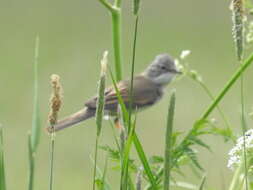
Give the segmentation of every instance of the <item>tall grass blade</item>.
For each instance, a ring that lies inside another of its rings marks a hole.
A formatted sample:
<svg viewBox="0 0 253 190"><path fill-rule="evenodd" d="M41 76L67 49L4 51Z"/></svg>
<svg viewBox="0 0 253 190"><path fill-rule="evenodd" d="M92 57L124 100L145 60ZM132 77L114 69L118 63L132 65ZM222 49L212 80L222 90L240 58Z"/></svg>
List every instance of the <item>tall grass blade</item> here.
<svg viewBox="0 0 253 190"><path fill-rule="evenodd" d="M40 136L40 123L39 108L38 89L38 67L39 47L39 38L37 35L35 43L34 60L34 89L33 108L32 127L31 132L28 136L28 142L29 162L29 173L28 186L28 190L32 190L34 185L35 163L35 156L39 142Z"/></svg>
<svg viewBox="0 0 253 190"><path fill-rule="evenodd" d="M246 61L242 64L240 66L227 83L218 95L208 107L206 111L202 115L200 120L205 120L215 108L218 104L223 98L226 94L231 88L239 78L252 63L253 59L253 52L246 60Z"/></svg>
<svg viewBox="0 0 253 190"><path fill-rule="evenodd" d="M140 7L140 0L133 0L133 11L134 15L138 15Z"/></svg>
<svg viewBox="0 0 253 190"><path fill-rule="evenodd" d="M164 190L169 190L170 188L170 172L172 167L171 166L172 147L172 138L173 124L175 105L175 92L173 92L171 96L170 103L168 111L167 122L165 141L165 146L164 165Z"/></svg>
<svg viewBox="0 0 253 190"><path fill-rule="evenodd" d="M35 163L35 159L34 155L35 156L32 145L32 140L30 132L28 135L28 150L29 166L29 177L28 186L28 190L33 190L34 182L34 169Z"/></svg>
<svg viewBox="0 0 253 190"><path fill-rule="evenodd" d="M202 178L201 182L199 186L198 190L204 190L204 185L206 180L206 176L204 175Z"/></svg>
<svg viewBox="0 0 253 190"><path fill-rule="evenodd" d="M133 141L133 135L135 131L136 121L136 116L133 124L131 127L131 130L128 136L127 141L126 141L124 150L123 155L122 172L123 172L122 174L121 189L123 190L127 190L128 186L128 175L129 177L128 173L129 157L130 152L132 143Z"/></svg>
<svg viewBox="0 0 253 190"><path fill-rule="evenodd" d="M3 139L3 129L1 125L0 126L0 190L6 190L6 186L5 171L4 158L4 154Z"/></svg>
<svg viewBox="0 0 253 190"><path fill-rule="evenodd" d="M105 51L103 55L103 57L101 61L101 71L99 83L98 88L98 97L97 102L96 117L96 121L97 131L95 147L95 157L93 181L93 190L95 190L96 178L97 157L98 149L98 145L99 137L101 133L103 116L104 106L104 102L105 102L104 98L105 88L105 84L107 65L108 60L107 62L108 51Z"/></svg>
<svg viewBox="0 0 253 190"><path fill-rule="evenodd" d="M137 152L140 159L142 163L146 174L150 182L152 187L151 188L152 190L156 190L158 189L155 179L155 177L148 162L147 158L140 142L136 134L137 133L135 133L134 132L133 139L135 146Z"/></svg>
<svg viewBox="0 0 253 190"><path fill-rule="evenodd" d="M119 9L118 11L112 12L112 23L113 39L114 57L115 64L115 68L116 80L119 81L122 79L122 71L121 67L122 63L122 59L121 40L121 12Z"/></svg>
<svg viewBox="0 0 253 190"><path fill-rule="evenodd" d="M147 158L140 142L135 132L134 132L133 136L133 140L136 150L141 161L143 165L145 171L152 186L152 189L155 190L157 189L157 187L155 179L150 166L148 162ZM116 91L117 97L123 113L123 119L125 119L125 122L128 126L128 118L129 118L127 110L122 98L117 87L116 83L114 79L114 77L110 69L109 68L111 78L112 78L113 85Z"/></svg>
<svg viewBox="0 0 253 190"><path fill-rule="evenodd" d="M36 152L37 147L39 143L40 135L40 124L39 109L38 90L38 66L39 48L39 38L37 35L35 44L34 61L34 89L33 110L32 126L31 135L31 143L33 152Z"/></svg>

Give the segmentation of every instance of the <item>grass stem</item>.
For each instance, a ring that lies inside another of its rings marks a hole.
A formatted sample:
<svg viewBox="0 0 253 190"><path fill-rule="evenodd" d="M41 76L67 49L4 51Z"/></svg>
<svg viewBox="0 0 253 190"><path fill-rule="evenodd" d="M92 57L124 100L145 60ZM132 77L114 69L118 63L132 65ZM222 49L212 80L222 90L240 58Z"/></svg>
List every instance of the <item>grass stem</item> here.
<svg viewBox="0 0 253 190"><path fill-rule="evenodd" d="M164 190L169 190L170 188L170 178L171 166L172 148L172 132L174 115L175 105L175 92L173 92L173 94L171 96L169 108L168 110L167 123L165 139L165 144L164 163Z"/></svg>
<svg viewBox="0 0 253 190"><path fill-rule="evenodd" d="M218 104L223 98L230 89L246 69L252 64L253 58L253 52L246 60L238 69L233 75L231 78L223 88L216 98L213 101L208 107L201 117L200 121L201 120L205 120L210 114Z"/></svg>
<svg viewBox="0 0 253 190"><path fill-rule="evenodd" d="M112 27L113 41L114 55L115 65L116 81L120 81L122 79L122 75L121 64L122 66L121 59L121 24L121 10L117 10L117 11L112 12Z"/></svg>
<svg viewBox="0 0 253 190"><path fill-rule="evenodd" d="M3 139L3 129L1 125L0 126L0 190L6 190L6 185L5 172L4 157Z"/></svg>
<svg viewBox="0 0 253 190"><path fill-rule="evenodd" d="M51 139L50 143L51 141L50 148L50 168L49 183L49 190L52 190L53 188L53 183L54 177L53 173L54 169L54 161L55 145L55 135L54 131L51 135Z"/></svg>

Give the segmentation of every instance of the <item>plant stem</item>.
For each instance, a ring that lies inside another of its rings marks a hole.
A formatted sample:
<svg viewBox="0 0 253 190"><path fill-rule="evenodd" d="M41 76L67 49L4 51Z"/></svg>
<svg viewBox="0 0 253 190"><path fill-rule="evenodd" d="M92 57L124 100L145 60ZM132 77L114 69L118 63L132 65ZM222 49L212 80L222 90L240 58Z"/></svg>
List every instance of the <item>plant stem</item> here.
<svg viewBox="0 0 253 190"><path fill-rule="evenodd" d="M133 50L131 69L131 80L130 91L130 95L129 112L129 121L128 132L130 132L131 128L130 130L131 122L132 109L133 95L133 85L135 66L136 49L137 36L138 26L138 15L136 16L135 25L134 37L133 46Z"/></svg>
<svg viewBox="0 0 253 190"><path fill-rule="evenodd" d="M170 102L167 119L167 123L165 139L165 145L164 162L164 190L169 190L170 188L170 177L171 165L172 147L172 132L174 115L175 105L175 94L174 91L171 97Z"/></svg>
<svg viewBox="0 0 253 190"><path fill-rule="evenodd" d="M150 181L151 185L151 189L153 190L157 190L158 189L157 186L156 182L155 177L151 169L146 156L139 139L138 138L138 137L135 132L133 135L133 141L137 152L140 159L145 170L147 176Z"/></svg>
<svg viewBox="0 0 253 190"><path fill-rule="evenodd" d="M31 135L29 132L28 139L28 150L29 166L29 171L28 186L28 190L32 190L33 189L34 179L34 169L35 163L34 154L32 146L32 142Z"/></svg>
<svg viewBox="0 0 253 190"><path fill-rule="evenodd" d="M231 125L227 119L224 113L220 107L221 106L217 105L217 109L221 116L224 122L227 127L227 128L231 128ZM211 99L214 100L215 98L207 86L202 82L198 82L200 85Z"/></svg>
<svg viewBox="0 0 253 190"><path fill-rule="evenodd" d="M205 120L210 114L222 99L234 84L242 74L251 64L253 60L253 52L247 59L239 68L234 74L230 80L227 83L218 95L214 100L209 106L202 116L200 120Z"/></svg>
<svg viewBox="0 0 253 190"><path fill-rule="evenodd" d="M117 7L121 7L121 2L123 1L119 0L115 0L114 5Z"/></svg>
<svg viewBox="0 0 253 190"><path fill-rule="evenodd" d="M6 190L6 185L5 172L4 157L3 139L3 129L1 125L0 126L0 189L2 190Z"/></svg>
<svg viewBox="0 0 253 190"><path fill-rule="evenodd" d="M121 10L119 9L116 10L118 11L111 12L112 16L112 23L113 45L114 51L115 67L116 77L116 81L120 81L122 79L121 60Z"/></svg>
<svg viewBox="0 0 253 190"><path fill-rule="evenodd" d="M247 126L245 118L245 112L244 95L244 78L242 73L241 78L241 82L240 86L241 85L240 91L241 95L240 93L241 99L241 122L243 137L243 150L244 166L244 172L245 178L246 190L248 190L248 177L247 156L246 147L247 149L245 142L246 144L246 140L245 133L247 130Z"/></svg>
<svg viewBox="0 0 253 190"><path fill-rule="evenodd" d="M229 187L229 190L239 190L238 187L240 183L240 176L242 171L244 167L243 165L244 165L242 161L239 166L234 173L232 180Z"/></svg>
<svg viewBox="0 0 253 190"><path fill-rule="evenodd" d="M95 149L95 157L94 164L93 179L93 188L91 189L95 190L96 176L96 172L97 162L97 158L98 146L98 142L99 136L96 136Z"/></svg>
<svg viewBox="0 0 253 190"><path fill-rule="evenodd" d="M50 169L49 184L49 190L52 190L53 188L53 178L54 162L54 156L55 140L55 136L54 131L51 135L51 144L50 149L51 147L50 152Z"/></svg>

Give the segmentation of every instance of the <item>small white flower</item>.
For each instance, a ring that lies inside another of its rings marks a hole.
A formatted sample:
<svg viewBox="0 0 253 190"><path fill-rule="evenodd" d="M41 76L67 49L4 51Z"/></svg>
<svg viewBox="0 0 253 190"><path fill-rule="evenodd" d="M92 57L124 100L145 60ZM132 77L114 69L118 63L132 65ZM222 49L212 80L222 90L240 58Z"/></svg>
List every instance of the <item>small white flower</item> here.
<svg viewBox="0 0 253 190"><path fill-rule="evenodd" d="M177 69L177 70L182 71L184 70L184 66L181 64L180 63L178 59L175 59L174 62Z"/></svg>
<svg viewBox="0 0 253 190"><path fill-rule="evenodd" d="M191 51L189 50L184 50L181 52L180 59L184 60L182 59L185 59L189 54L190 56Z"/></svg>
<svg viewBox="0 0 253 190"><path fill-rule="evenodd" d="M234 169L240 162L241 164L242 155L244 147L244 145L247 152L252 152L253 144L253 129L251 129L247 131L244 136L238 138L236 142L236 145L230 150L228 154L229 156L227 167L231 169Z"/></svg>

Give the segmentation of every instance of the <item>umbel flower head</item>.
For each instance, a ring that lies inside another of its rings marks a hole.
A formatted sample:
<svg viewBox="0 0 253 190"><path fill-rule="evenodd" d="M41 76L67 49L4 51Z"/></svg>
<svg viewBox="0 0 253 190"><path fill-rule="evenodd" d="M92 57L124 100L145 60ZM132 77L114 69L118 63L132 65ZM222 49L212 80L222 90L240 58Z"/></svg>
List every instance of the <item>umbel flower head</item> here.
<svg viewBox="0 0 253 190"><path fill-rule="evenodd" d="M247 160L252 160L253 156L253 129L249 129L245 134L245 135L238 138L235 146L230 150L228 154L229 156L227 167L231 169L234 169L239 166L242 161L244 160L243 156L244 146L245 148L246 153L247 157ZM248 168L251 168L251 162L248 162Z"/></svg>

